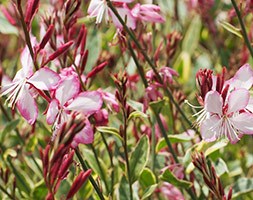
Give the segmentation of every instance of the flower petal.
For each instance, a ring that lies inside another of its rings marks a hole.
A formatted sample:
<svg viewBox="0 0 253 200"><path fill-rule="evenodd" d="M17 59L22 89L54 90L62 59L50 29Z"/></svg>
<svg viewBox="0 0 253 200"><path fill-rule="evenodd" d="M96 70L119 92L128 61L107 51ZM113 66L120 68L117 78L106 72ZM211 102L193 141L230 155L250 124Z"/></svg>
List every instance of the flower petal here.
<svg viewBox="0 0 253 200"><path fill-rule="evenodd" d="M33 72L33 63L32 58L30 54L30 52L27 46L23 49L23 50L20 57L21 61L22 68L24 75L24 77L29 77Z"/></svg>
<svg viewBox="0 0 253 200"><path fill-rule="evenodd" d="M252 70L250 65L249 64L245 64L238 70L232 79L228 80L228 84L229 83L231 88L241 88L250 89L253 83L253 70Z"/></svg>
<svg viewBox="0 0 253 200"><path fill-rule="evenodd" d="M236 116L231 117L230 120L231 121L233 126L239 131L239 134L253 134L253 114L245 112L243 112Z"/></svg>
<svg viewBox="0 0 253 200"><path fill-rule="evenodd" d="M124 5L123 3L123 7L118 7L117 10L122 19L125 20L126 18L126 23L127 27L132 28L130 29L135 29L136 27L136 18L134 17L133 16L130 10L125 3ZM118 19L112 11L113 10L109 9L109 12L112 18L113 23L114 23L117 28L122 29L123 26L122 25L119 21Z"/></svg>
<svg viewBox="0 0 253 200"><path fill-rule="evenodd" d="M232 91L228 97L228 109L227 113L230 114L230 113L238 111L245 108L247 105L249 101L250 95L248 90L243 88L239 89L235 89L234 91Z"/></svg>
<svg viewBox="0 0 253 200"><path fill-rule="evenodd" d="M53 124L55 121L57 115L59 111L59 102L55 99L54 99L50 102L47 112L46 120L49 125Z"/></svg>
<svg viewBox="0 0 253 200"><path fill-rule="evenodd" d="M201 123L200 128L201 135L204 141L211 142L217 139L220 134L221 128L220 126L221 120L218 116L214 115L209 118L208 118Z"/></svg>
<svg viewBox="0 0 253 200"><path fill-rule="evenodd" d="M73 98L79 93L80 87L79 81L77 77L75 76L71 76L62 80L56 90L55 96L59 101L62 106L69 100Z"/></svg>
<svg viewBox="0 0 253 200"><path fill-rule="evenodd" d="M89 144L93 142L94 140L94 133L90 123L88 120L86 120L86 124L84 128L78 133L77 134L74 138L74 139L71 145L74 149L75 148L81 143L82 144Z"/></svg>
<svg viewBox="0 0 253 200"><path fill-rule="evenodd" d="M222 111L223 101L221 95L216 91L210 91L206 94L205 98L204 105L205 110L208 112L215 113L221 115L222 115Z"/></svg>
<svg viewBox="0 0 253 200"><path fill-rule="evenodd" d="M78 95L67 107L68 110L70 110L82 112L86 115L89 115L94 113L100 109L102 105L103 101L102 102L102 97L100 93L96 91L90 91L88 92L83 92Z"/></svg>
<svg viewBox="0 0 253 200"><path fill-rule="evenodd" d="M29 82L35 86L37 88L41 90L49 90L53 88L53 86L54 86L60 81L60 77L57 73L46 67L44 67L35 72L35 74L30 78L28 82Z"/></svg>
<svg viewBox="0 0 253 200"><path fill-rule="evenodd" d="M17 107L21 115L27 120L29 124L34 124L35 120L37 119L38 113L38 109L36 103L34 99L31 95L29 91L25 85L19 95L19 99L17 102Z"/></svg>

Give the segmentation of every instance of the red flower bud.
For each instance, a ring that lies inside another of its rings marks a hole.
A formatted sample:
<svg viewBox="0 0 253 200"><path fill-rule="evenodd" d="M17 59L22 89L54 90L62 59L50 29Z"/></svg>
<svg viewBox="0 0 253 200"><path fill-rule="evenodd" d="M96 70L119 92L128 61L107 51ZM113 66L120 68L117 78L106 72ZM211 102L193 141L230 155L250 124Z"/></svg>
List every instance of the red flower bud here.
<svg viewBox="0 0 253 200"><path fill-rule="evenodd" d="M43 65L43 66L47 64L48 62L53 60L59 56L67 51L73 43L73 41L70 41L64 44L60 47L52 54L48 57L47 62L46 60L44 64Z"/></svg>
<svg viewBox="0 0 253 200"><path fill-rule="evenodd" d="M95 75L103 69L108 63L106 62L104 62L102 63L94 68L94 69L87 74L87 78L90 78Z"/></svg>
<svg viewBox="0 0 253 200"><path fill-rule="evenodd" d="M51 37L54 31L54 26L52 23L48 28L48 29L45 35L39 45L37 51L38 52L45 47L45 46Z"/></svg>
<svg viewBox="0 0 253 200"><path fill-rule="evenodd" d="M87 170L86 172L82 171L76 178L71 187L67 195L67 199L68 199L72 198L75 194L81 187L88 178L90 175L92 171L91 169Z"/></svg>
<svg viewBox="0 0 253 200"><path fill-rule="evenodd" d="M28 26L30 26L32 20L36 13L37 13L39 5L39 0L28 0L27 5L25 16L25 21Z"/></svg>

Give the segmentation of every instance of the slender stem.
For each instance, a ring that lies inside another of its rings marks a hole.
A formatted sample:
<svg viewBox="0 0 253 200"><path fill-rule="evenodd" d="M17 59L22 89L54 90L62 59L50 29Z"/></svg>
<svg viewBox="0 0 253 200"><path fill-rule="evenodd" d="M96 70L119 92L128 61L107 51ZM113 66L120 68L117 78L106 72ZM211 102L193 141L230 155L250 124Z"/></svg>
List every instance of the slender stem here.
<svg viewBox="0 0 253 200"><path fill-rule="evenodd" d="M152 126L151 131L152 129L151 136L151 159L152 157L151 161L152 159L151 168L153 172L155 169L155 165L156 153L156 149L155 151L156 147L156 139L155 126ZM150 123L151 124L152 124L151 120Z"/></svg>
<svg viewBox="0 0 253 200"><path fill-rule="evenodd" d="M82 90L85 91L86 91L86 89L81 77L81 73L80 75L77 65L75 63L74 59L72 58L70 54L68 54L68 56L74 66L75 69L78 76L79 81L81 85Z"/></svg>
<svg viewBox="0 0 253 200"><path fill-rule="evenodd" d="M148 87L148 83L145 77L144 71L140 64L139 63L136 55L135 54L130 42L129 40L128 42L128 48L135 63L138 71L140 75L142 80L145 87L146 88Z"/></svg>
<svg viewBox="0 0 253 200"><path fill-rule="evenodd" d="M133 196L132 183L130 169L128 153L127 142L127 130L126 132L127 126L127 116L126 112L124 108L122 108L123 112L123 122L124 120L123 129L123 142L122 142L123 144L124 152L126 163L127 173L129 186L130 192L130 200L133 200Z"/></svg>
<svg viewBox="0 0 253 200"><path fill-rule="evenodd" d="M235 1L236 0L231 0L231 1L236 12L237 16L239 20L240 25L242 30L242 34L247 47L250 53L252 58L253 58L253 49L250 43L246 30L245 26L243 22L242 17L240 13L239 9Z"/></svg>
<svg viewBox="0 0 253 200"><path fill-rule="evenodd" d="M128 28L126 24L117 11L112 4L110 0L106 0L109 8L111 9L117 18L124 28L126 32L127 32L134 42L136 46L140 51L154 72L157 78L159 83L163 85L163 81L156 68L155 64L154 64L146 53L145 49L142 48L139 42L132 31ZM164 86L164 91L165 89L166 94L179 112L187 123L191 126L193 126L192 125L191 121L190 121L182 110L181 108L175 100L172 94L168 88ZM196 131L198 132L197 129Z"/></svg>
<svg viewBox="0 0 253 200"><path fill-rule="evenodd" d="M90 174L89 179L90 181L96 191L98 195L101 200L105 200L103 195L100 190L100 189L91 175ZM75 149L75 152L81 164L84 171L87 171L88 169L87 165L83 159L79 150L77 149Z"/></svg>
<svg viewBox="0 0 253 200"><path fill-rule="evenodd" d="M21 22L25 37L25 40L31 55L35 68L37 71L39 68L37 62L36 62L34 54L33 49L30 38L30 35L28 31L27 26L24 20L24 15L22 9L21 4L17 3L18 6L17 6L20 16L20 18Z"/></svg>
<svg viewBox="0 0 253 200"><path fill-rule="evenodd" d="M109 188L107 183L106 181L106 177L102 168L100 161L99 161L97 153L93 145L91 144L89 145L92 150L96 160L98 166L101 173L101 177L104 182L106 190L106 194L107 193L109 192Z"/></svg>
<svg viewBox="0 0 253 200"><path fill-rule="evenodd" d="M160 117L158 113L157 113L153 110L154 113L158 124L161 132L169 149L176 163L179 163L179 161L175 152L172 146L168 137L165 129L163 125Z"/></svg>
<svg viewBox="0 0 253 200"><path fill-rule="evenodd" d="M102 132L100 132L103 142L104 143L106 148L109 155L111 166L112 170L111 175L111 194L113 194L114 188L114 169L113 156L108 145L106 140L105 137Z"/></svg>
<svg viewBox="0 0 253 200"><path fill-rule="evenodd" d="M1 189L3 193L4 192L10 199L14 199L15 200L16 198L10 194L9 194L7 190L3 189L5 188L0 185L0 191Z"/></svg>

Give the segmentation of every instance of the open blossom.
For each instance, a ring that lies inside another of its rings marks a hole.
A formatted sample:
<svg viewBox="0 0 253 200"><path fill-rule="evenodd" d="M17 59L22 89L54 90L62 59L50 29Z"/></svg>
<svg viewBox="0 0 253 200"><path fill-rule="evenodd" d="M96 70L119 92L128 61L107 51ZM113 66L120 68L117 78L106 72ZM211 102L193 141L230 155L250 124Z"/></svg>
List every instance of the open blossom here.
<svg viewBox="0 0 253 200"><path fill-rule="evenodd" d="M122 28L122 26L113 12L108 6L106 0L91 0L91 2L88 9L88 13L90 17L96 17L96 23L98 24L102 22L103 17L105 17L106 22L109 22L109 17L111 17L113 22L117 28ZM112 3L115 4L115 7L122 19L128 18L127 19L127 26L133 29L135 29L135 20L131 13L131 10L127 7L126 3L130 3L134 0L111 0Z"/></svg>
<svg viewBox="0 0 253 200"><path fill-rule="evenodd" d="M74 75L67 77L63 77L55 91L54 98L50 103L47 113L47 124L54 124L54 127L56 130L60 128L64 122L66 122L70 116L71 112L72 111L80 113L87 117L92 114L96 112L101 109L102 103L102 98L100 93L96 91L88 91L79 93L80 91L80 84L78 78ZM85 144L93 142L93 130L89 121L86 118L86 124L84 128L76 135L72 144L72 147L76 147L80 142Z"/></svg>
<svg viewBox="0 0 253 200"><path fill-rule="evenodd" d="M126 24L129 28L134 29L136 28L136 23L139 19L140 21L153 22L162 23L166 20L159 14L160 12L160 7L156 5L150 4L146 4L142 5L138 3L136 4L132 10L130 9L129 8L127 4L133 2L133 0L111 0L112 3L122 19L126 20ZM91 0L91 2L88 9L88 13L90 17L96 17L96 24L98 24L102 22L103 17L105 18L106 22L109 22L109 17L111 17L112 21L115 25L117 28L122 29L123 27L112 10L108 7L107 2L106 0Z"/></svg>
<svg viewBox="0 0 253 200"><path fill-rule="evenodd" d="M33 66L32 61L28 48L26 47L23 51L21 55L21 59L22 69L19 70L11 83L3 85L1 97L2 96L9 94L7 100L8 104L13 110L17 103L17 108L22 116L27 120L29 124L33 124L37 118L38 114L38 109L35 100L33 96L32 89L36 89L37 91L44 90L49 90L53 88L57 84L60 79L59 75L55 72L46 67L40 69L34 73L32 69Z"/></svg>
<svg viewBox="0 0 253 200"><path fill-rule="evenodd" d="M224 70L223 74L215 76L208 76L213 73L204 73L202 78L198 77L200 85L203 104L204 108L200 112L197 121L198 125L200 125L200 131L203 139L209 142L213 141L221 137L227 137L231 143L235 143L241 138L243 134L253 134L253 125L252 100L249 91L253 83L253 72L249 65L247 64L240 68L237 72L234 77L226 81L224 79ZM209 83L207 87L204 87L205 83Z"/></svg>

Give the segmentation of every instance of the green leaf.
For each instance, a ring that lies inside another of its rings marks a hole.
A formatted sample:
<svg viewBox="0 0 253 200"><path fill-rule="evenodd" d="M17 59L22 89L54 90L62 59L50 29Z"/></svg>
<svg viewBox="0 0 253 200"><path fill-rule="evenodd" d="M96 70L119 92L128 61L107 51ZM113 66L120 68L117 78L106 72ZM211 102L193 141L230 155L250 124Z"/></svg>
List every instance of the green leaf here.
<svg viewBox="0 0 253 200"><path fill-rule="evenodd" d="M231 24L225 21L220 21L220 23L222 26L224 28L231 33L232 33L241 38L242 38L241 29L235 27Z"/></svg>
<svg viewBox="0 0 253 200"><path fill-rule="evenodd" d="M128 101L127 99L127 104L129 104L134 110L142 112L143 110L143 104L139 102L129 99Z"/></svg>
<svg viewBox="0 0 253 200"><path fill-rule="evenodd" d="M143 195L141 199L142 199L142 200L147 198L151 195L152 195L156 188L157 188L157 184L153 184L155 185L152 185L145 189L145 192L144 190Z"/></svg>
<svg viewBox="0 0 253 200"><path fill-rule="evenodd" d="M38 139L36 135L33 135L29 140L29 141L26 146L26 150L29 152L33 152L34 151L36 146L37 146L38 142Z"/></svg>
<svg viewBox="0 0 253 200"><path fill-rule="evenodd" d="M83 154L89 165L94 172L100 176L100 178L104 178L103 177L104 174L106 177L105 177L103 181L104 181L105 184L109 186L110 184L110 178L108 177L105 175L108 175L108 170L104 163L102 159L98 158L99 160L99 164L100 162L101 170L100 167L99 168L98 164L94 155L94 153L87 149L82 149Z"/></svg>
<svg viewBox="0 0 253 200"><path fill-rule="evenodd" d="M196 48L197 48L200 36L201 26L201 20L199 16L197 14L191 21L191 23L187 31L183 40L182 46L182 50L192 55L192 54Z"/></svg>
<svg viewBox="0 0 253 200"><path fill-rule="evenodd" d="M164 100L154 101L150 103L149 104L149 105L155 113L160 113L162 108L163 108L165 104L165 100L163 99Z"/></svg>
<svg viewBox="0 0 253 200"><path fill-rule="evenodd" d="M188 188L192 186L192 183L184 180L179 179L175 176L174 175L169 169L166 169L163 173L161 177L162 180L172 184L173 185L177 187L186 188Z"/></svg>
<svg viewBox="0 0 253 200"><path fill-rule="evenodd" d="M189 53L185 51L181 52L179 56L177 58L174 65L176 72L177 70L180 76L180 80L185 83L186 82L189 80L191 73L191 58Z"/></svg>
<svg viewBox="0 0 253 200"><path fill-rule="evenodd" d="M8 156L15 157L17 156L17 152L13 149L8 149L4 152L3 157L6 161L8 157Z"/></svg>
<svg viewBox="0 0 253 200"><path fill-rule="evenodd" d="M205 156L207 156L224 147L228 144L228 140L227 139L223 139L217 142L206 150L205 152Z"/></svg>
<svg viewBox="0 0 253 200"><path fill-rule="evenodd" d="M129 120L137 118L144 118L145 119L149 117L144 113L139 111L134 111L129 115L128 120Z"/></svg>
<svg viewBox="0 0 253 200"><path fill-rule="evenodd" d="M130 200L130 194L129 185L125 176L123 175L120 182L119 187L119 195L118 199L121 200Z"/></svg>
<svg viewBox="0 0 253 200"><path fill-rule="evenodd" d="M248 178L242 177L244 178L239 178L235 183L232 188L233 188L233 196L231 197L235 198L243 194L245 194L249 192L253 191L253 178Z"/></svg>
<svg viewBox="0 0 253 200"><path fill-rule="evenodd" d="M156 183L156 179L154 174L150 169L146 168L145 167L140 175L139 180L140 185L144 188L150 187L150 186L155 184Z"/></svg>
<svg viewBox="0 0 253 200"><path fill-rule="evenodd" d="M99 126L98 128L97 126L97 131L104 133L110 134L116 136L122 141L123 141L123 139L119 134L118 129L117 129L113 127Z"/></svg>
<svg viewBox="0 0 253 200"><path fill-rule="evenodd" d="M229 173L228 168L224 160L220 158L215 162L214 166L215 168L215 170L216 172L219 177L225 173Z"/></svg>
<svg viewBox="0 0 253 200"><path fill-rule="evenodd" d="M147 163L149 155L149 141L147 136L145 135L143 135L141 139L140 139L131 155L129 163L131 179L131 183L132 183L137 180Z"/></svg>
<svg viewBox="0 0 253 200"><path fill-rule="evenodd" d="M17 120L14 120L10 122L8 122L3 131L0 135L0 143L3 143L4 139L6 135L7 134L9 133L17 127L20 121L20 119L15 119Z"/></svg>
<svg viewBox="0 0 253 200"><path fill-rule="evenodd" d="M86 62L85 72L87 72L91 71L94 66L95 66L101 50L101 35L97 28L93 28L95 29L89 29L87 30L92 30L92 32L89 32L87 38L87 48L85 48L89 51L88 55L87 64Z"/></svg>
<svg viewBox="0 0 253 200"><path fill-rule="evenodd" d="M7 19L5 17L1 11L0 13L0 33L5 34L13 34L18 35L18 29L9 23Z"/></svg>
<svg viewBox="0 0 253 200"><path fill-rule="evenodd" d="M41 181L37 183L33 189L32 194L33 199L40 200L44 200L48 192L48 190L45 184L44 180L41 180Z"/></svg>
<svg viewBox="0 0 253 200"><path fill-rule="evenodd" d="M173 143L186 142L191 141L192 137L183 133L182 134L170 135L168 135L168 137L171 143ZM163 138L159 140L156 146L156 152L158 152L162 149L166 147L167 147L167 146L166 142L164 138Z"/></svg>

